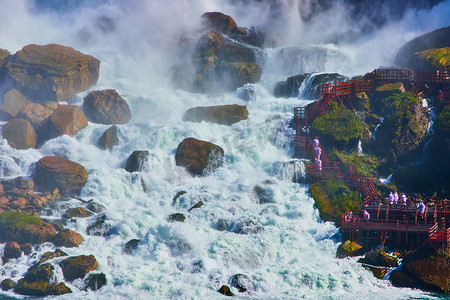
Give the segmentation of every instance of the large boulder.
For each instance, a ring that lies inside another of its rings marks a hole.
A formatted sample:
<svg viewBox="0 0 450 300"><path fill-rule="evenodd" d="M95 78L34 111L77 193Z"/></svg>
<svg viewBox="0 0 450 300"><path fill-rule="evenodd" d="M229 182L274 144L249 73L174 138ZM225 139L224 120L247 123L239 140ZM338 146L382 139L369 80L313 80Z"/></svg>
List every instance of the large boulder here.
<svg viewBox="0 0 450 300"><path fill-rule="evenodd" d="M64 260L59 264L62 269L65 280L72 281L78 278L82 278L88 273L96 269L97 267L97 261L93 255L82 255L74 257L70 257Z"/></svg>
<svg viewBox="0 0 450 300"><path fill-rule="evenodd" d="M222 166L224 158L224 152L222 148L210 142L198 140L194 138L187 138L178 145L175 157L176 165L185 167L192 175L203 175L209 171L213 171Z"/></svg>
<svg viewBox="0 0 450 300"><path fill-rule="evenodd" d="M113 89L107 89L109 90L95 91L88 94L84 99L83 106L87 116L95 123L108 124L124 124L129 122L131 118L131 111L126 101Z"/></svg>
<svg viewBox="0 0 450 300"><path fill-rule="evenodd" d="M72 208L68 208L63 215L64 218L85 218L89 217L93 215L91 212L86 209L82 207L76 207Z"/></svg>
<svg viewBox="0 0 450 300"><path fill-rule="evenodd" d="M88 121L84 113L79 107L71 105L60 105L55 110L45 126L41 127L43 128L38 133L41 140L45 140L57 137L65 134L70 136L74 136L77 132L84 128L88 126Z"/></svg>
<svg viewBox="0 0 450 300"><path fill-rule="evenodd" d="M183 121L200 122L205 121L210 123L214 123L228 125L244 120L248 119L248 111L246 106L234 105L222 105L220 106L196 107L188 109L183 116Z"/></svg>
<svg viewBox="0 0 450 300"><path fill-rule="evenodd" d="M29 121L25 119L17 118L18 119L13 119L8 122L5 127L3 132L3 136L8 142L11 147L18 149L24 149L33 148L36 146L37 136L35 131Z"/></svg>
<svg viewBox="0 0 450 300"><path fill-rule="evenodd" d="M21 256L22 252L18 243L13 241L9 242L7 242L3 251L3 257L2 257L4 262L10 259L13 259L18 258Z"/></svg>
<svg viewBox="0 0 450 300"><path fill-rule="evenodd" d="M359 259L358 262L364 263L367 264L374 266L387 267L397 267L398 265L397 258L387 255L384 251L378 250L380 251L370 251L365 254L364 258Z"/></svg>
<svg viewBox="0 0 450 300"><path fill-rule="evenodd" d="M56 156L47 156L40 159L37 163L35 169L34 180L40 191L52 191L57 187L62 195L71 195L78 194L84 186L88 178L87 170L81 165L75 162Z"/></svg>
<svg viewBox="0 0 450 300"><path fill-rule="evenodd" d="M0 242L2 243L14 241L20 244L29 243L38 244L50 241L56 234L55 228L50 224L36 217L18 212L12 211L4 211L0 216Z"/></svg>
<svg viewBox="0 0 450 300"><path fill-rule="evenodd" d="M28 104L31 103L30 100L23 95L16 89L11 89L3 95L3 101L0 107L0 120L8 120L12 118L16 117L20 110Z"/></svg>
<svg viewBox="0 0 450 300"><path fill-rule="evenodd" d="M402 67L411 68L415 67L415 65L410 63L415 61L411 57L415 55L426 50L433 49L441 48L450 47L450 26L447 27L441 28L425 34L418 37L408 42L403 46L402 46L398 52L395 60L396 64Z"/></svg>
<svg viewBox="0 0 450 300"><path fill-rule="evenodd" d="M15 54L11 60L7 63L7 68L12 82L14 86L30 99L36 102L53 101L61 101L91 88L98 81L100 61L92 56L84 54L69 47L53 44L43 46L31 44L26 46Z"/></svg>
<svg viewBox="0 0 450 300"><path fill-rule="evenodd" d="M69 229L65 229L56 234L53 238L52 241L53 244L58 247L78 247L83 241L83 240L82 236L78 233L74 231Z"/></svg>
<svg viewBox="0 0 450 300"><path fill-rule="evenodd" d="M148 150L136 150L131 154L127 160L125 168L126 171L131 173L132 172L139 172L144 171L148 169L148 162L149 156L150 154Z"/></svg>
<svg viewBox="0 0 450 300"><path fill-rule="evenodd" d="M40 104L36 103L29 103L22 108L17 115L18 118L23 118L29 121L33 127L37 130L49 119L52 114L52 111Z"/></svg>
<svg viewBox="0 0 450 300"><path fill-rule="evenodd" d="M54 273L54 266L49 263L41 264L34 265L30 267L24 277L18 281L14 289L14 292L24 295L39 296L56 295L60 295L73 292L63 283L50 283L52 277Z"/></svg>
<svg viewBox="0 0 450 300"><path fill-rule="evenodd" d="M336 255L337 258L341 258L357 256L362 255L363 247L356 242L348 240L343 243L340 244L337 250Z"/></svg>

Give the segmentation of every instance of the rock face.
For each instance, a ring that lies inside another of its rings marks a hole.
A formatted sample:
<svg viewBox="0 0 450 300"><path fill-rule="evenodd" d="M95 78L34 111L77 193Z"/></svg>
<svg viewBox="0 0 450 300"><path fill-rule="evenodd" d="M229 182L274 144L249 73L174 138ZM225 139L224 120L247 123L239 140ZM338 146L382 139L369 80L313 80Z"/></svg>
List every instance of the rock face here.
<svg viewBox="0 0 450 300"><path fill-rule="evenodd" d="M8 142L11 147L18 149L23 149L34 148L36 145L37 136L34 129L28 120L19 118L17 119L13 119L8 122L5 127L3 132L3 136Z"/></svg>
<svg viewBox="0 0 450 300"><path fill-rule="evenodd" d="M20 111L23 107L30 103L30 100L24 96L16 89L12 89L3 95L3 101L1 106L0 104L0 120L8 120L15 117Z"/></svg>
<svg viewBox="0 0 450 300"><path fill-rule="evenodd" d="M100 61L90 55L86 55L69 47L53 44L43 46L37 45L28 45L14 55L11 61L7 62L7 68L13 85L31 100L36 102L53 101L61 101L86 90L93 86L98 81Z"/></svg>
<svg viewBox="0 0 450 300"><path fill-rule="evenodd" d="M64 229L66 230L61 231L57 234L55 236L52 240L53 244L58 247L66 247L70 248L73 247L78 247L83 241L83 240L82 236L78 233L69 229Z"/></svg>
<svg viewBox="0 0 450 300"><path fill-rule="evenodd" d="M147 165L148 163L149 151L145 150L137 150L132 153L128 159L126 163L125 170L129 172L139 172L143 171L148 167Z"/></svg>
<svg viewBox="0 0 450 300"><path fill-rule="evenodd" d="M104 132L100 138L97 143L97 146L102 149L111 149L115 146L119 145L118 131L117 126L114 125Z"/></svg>
<svg viewBox="0 0 450 300"><path fill-rule="evenodd" d="M128 123L131 118L131 111L126 101L113 89L107 89L109 90L98 91L94 91L90 93L84 98L83 107L89 119L96 123L107 124L123 124Z"/></svg>
<svg viewBox="0 0 450 300"><path fill-rule="evenodd" d="M414 65L410 65L411 57L416 53L431 49L450 47L450 26L441 28L425 34L418 37L410 41L403 46L402 47L397 54L395 63L396 62L399 66L408 68L410 67L414 67Z"/></svg>
<svg viewBox="0 0 450 300"><path fill-rule="evenodd" d="M191 108L185 112L183 117L183 121L200 122L205 121L210 123L214 123L226 125L230 125L238 122L242 120L246 120L248 117L248 111L246 106L234 105L223 105L221 106L197 107Z"/></svg>
<svg viewBox="0 0 450 300"><path fill-rule="evenodd" d="M56 230L52 225L32 216L18 212L10 211L4 211L0 216L0 238L1 243L12 241L14 241L20 244L29 243L36 243L38 244L50 241L56 234Z"/></svg>
<svg viewBox="0 0 450 300"><path fill-rule="evenodd" d="M183 166L193 175L204 175L206 171L213 171L222 166L224 157L224 152L222 148L212 143L195 139L196 138L187 138L178 145L175 158L177 166Z"/></svg>
<svg viewBox="0 0 450 300"><path fill-rule="evenodd" d="M431 71L442 70L450 70L450 47L443 48L431 49L420 52L417 52L411 55L407 62L410 69L417 70Z"/></svg>
<svg viewBox="0 0 450 300"><path fill-rule="evenodd" d="M52 191L57 187L62 195L71 195L78 194L85 184L88 178L87 170L81 165L63 158L55 156L47 156L42 158L37 162L34 176L34 180L40 191Z"/></svg>
<svg viewBox="0 0 450 300"><path fill-rule="evenodd" d="M74 257L70 257L64 260L59 264L63 271L64 277L67 281L72 281L78 278L82 278L88 273L93 270L97 269L97 261L93 255L86 256L84 255Z"/></svg>
<svg viewBox="0 0 450 300"><path fill-rule="evenodd" d="M297 97L299 92L299 89L303 82L307 77L307 76L311 74L302 74L294 76L288 77L286 81L281 81L276 84L274 91L274 96L277 97L281 97L285 98L292 97Z"/></svg>

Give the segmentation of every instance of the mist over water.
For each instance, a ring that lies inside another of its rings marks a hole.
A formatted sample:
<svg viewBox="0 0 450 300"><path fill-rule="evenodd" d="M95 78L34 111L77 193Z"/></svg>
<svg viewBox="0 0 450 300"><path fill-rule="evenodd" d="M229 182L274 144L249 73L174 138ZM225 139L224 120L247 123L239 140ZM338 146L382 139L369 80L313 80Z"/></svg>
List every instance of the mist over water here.
<svg viewBox="0 0 450 300"><path fill-rule="evenodd" d="M91 236L83 233L94 219L79 219L68 227L83 234L84 242L79 248L63 249L70 255L93 254L99 262L98 271L106 274L108 284L97 292L80 291L81 282L67 283L75 293L57 297L61 299L130 299L220 299L218 289L235 274L245 274L252 280L253 292L236 294L239 299L383 299L438 299L439 296L416 290L394 288L386 281L377 280L353 259L336 260L335 253L340 241L338 230L333 223L321 221L304 184L291 182L293 177L299 182L304 173L302 162L293 160L288 138L292 132L288 125L295 106L306 105L310 100L273 98L272 90L277 81L293 75L309 72L337 72L347 76L360 75L380 66L390 66L399 47L417 35L449 25L450 1L444 1L429 10L407 10L401 19L393 19L369 34L353 34L354 39L345 38L349 31L361 32L344 4L336 0L331 9L311 13L314 1L250 1L200 0L62 1L0 0L0 47L14 53L27 44L62 44L101 59L100 78L94 90L113 88L129 103L133 116L130 123L118 126L120 143L110 151L101 150L94 145L108 126L92 123L74 137L63 136L49 141L38 150L14 150L3 139L0 144L0 175L4 177L29 176L36 161L45 155L58 155L83 164L89 172L89 179L80 196L84 199L93 199L106 207L107 223L112 227L108 237ZM220 11L233 17L239 26L263 28L271 31L265 52L264 72L260 82L252 85L256 98L248 102L241 100L238 92L210 95L191 93L172 87L173 67L183 59L179 45L180 37L194 35L200 27L200 16L206 11ZM183 168L175 166L174 156L178 143L188 137L211 141L225 150L225 165L207 177L190 177ZM235 103L248 106L249 119L230 126L182 121L183 112L192 107ZM150 156L145 172L130 174L123 169L128 156L135 150L149 150ZM18 279L34 261L23 256L13 267L2 266L1 278ZM124 243L135 238L143 240L134 255L123 254ZM261 186L272 199L268 203L260 204L254 186ZM179 212L187 215L184 223L168 223L167 216ZM79 107L88 91L68 100ZM42 253L56 248L51 244L45 244L38 250ZM57 213L49 218L59 218L64 211L62 204ZM201 208L186 211L200 201L204 203ZM217 230L219 222L226 222L225 231ZM74 199L63 205L78 206L79 202ZM174 201L174 196L181 191L187 192Z"/></svg>

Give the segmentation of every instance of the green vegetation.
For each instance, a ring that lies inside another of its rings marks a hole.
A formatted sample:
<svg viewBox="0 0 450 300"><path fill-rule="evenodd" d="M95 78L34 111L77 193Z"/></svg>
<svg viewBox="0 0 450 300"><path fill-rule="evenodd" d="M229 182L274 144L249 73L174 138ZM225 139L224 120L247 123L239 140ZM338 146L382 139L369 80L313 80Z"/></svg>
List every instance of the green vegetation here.
<svg viewBox="0 0 450 300"><path fill-rule="evenodd" d="M450 47L446 47L442 48L429 49L421 52L414 53L410 59L415 67L420 67L430 69L444 69L450 66Z"/></svg>
<svg viewBox="0 0 450 300"><path fill-rule="evenodd" d="M360 199L358 194L350 190L339 178L332 176L328 176L327 178L310 185L309 191L316 205L319 210L320 216L323 220L336 222L339 226L342 214L350 210L354 212L359 211L360 203Z"/></svg>
<svg viewBox="0 0 450 300"><path fill-rule="evenodd" d="M440 135L448 137L449 135L450 137L450 106L446 106L442 111L436 118L435 123L435 132Z"/></svg>
<svg viewBox="0 0 450 300"><path fill-rule="evenodd" d="M324 136L334 142L343 142L347 143L349 140L357 138L358 139L362 138L365 125L352 111L339 108L335 102L332 102L330 111L314 120L312 124L312 129L320 135Z"/></svg>
<svg viewBox="0 0 450 300"><path fill-rule="evenodd" d="M336 157L346 164L354 165L356 167L358 175L367 176L376 176L377 172L376 171L379 165L380 165L380 161L377 157L364 155L364 156L358 154L354 152L348 154L337 150L333 148L332 155Z"/></svg>
<svg viewBox="0 0 450 300"><path fill-rule="evenodd" d="M0 216L0 228L3 228L11 225L17 228L18 228L24 225L30 224L41 225L42 221L38 218L27 214L19 213L21 212L9 211L4 211Z"/></svg>

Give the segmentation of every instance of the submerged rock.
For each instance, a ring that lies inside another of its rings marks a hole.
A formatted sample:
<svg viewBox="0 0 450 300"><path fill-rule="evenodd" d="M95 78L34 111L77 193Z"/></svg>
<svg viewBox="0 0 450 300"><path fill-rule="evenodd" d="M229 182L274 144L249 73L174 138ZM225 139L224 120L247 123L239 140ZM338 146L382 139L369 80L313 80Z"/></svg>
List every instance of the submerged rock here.
<svg viewBox="0 0 450 300"><path fill-rule="evenodd" d="M169 214L168 221L171 222L183 222L185 221L185 217L184 214L180 213L175 213L170 215Z"/></svg>
<svg viewBox="0 0 450 300"><path fill-rule="evenodd" d="M104 132L97 142L98 147L102 149L111 149L115 146L119 145L118 130L117 126L114 125Z"/></svg>
<svg viewBox="0 0 450 300"><path fill-rule="evenodd" d="M69 47L53 44L43 46L37 45L27 45L21 50L17 52L7 64L7 68L12 82L15 87L23 92L27 97L36 102L51 101L61 101L73 96L90 88L96 83L99 76L99 69L100 61L90 55L86 55Z"/></svg>
<svg viewBox="0 0 450 300"><path fill-rule="evenodd" d="M107 124L124 124L129 122L131 118L131 111L126 101L113 89L108 89L110 90L94 91L88 94L84 99L83 106L89 119L96 123Z"/></svg>
<svg viewBox="0 0 450 300"><path fill-rule="evenodd" d="M196 138L187 138L178 145L175 157L176 165L185 167L192 175L204 175L208 172L212 172L222 166L224 158L224 152L222 148L212 143L195 139Z"/></svg>
<svg viewBox="0 0 450 300"><path fill-rule="evenodd" d="M84 289L87 290L97 290L104 286L107 282L106 277L104 273L98 273L96 274L88 274L84 281L85 287Z"/></svg>
<svg viewBox="0 0 450 300"><path fill-rule="evenodd" d="M7 140L10 146L17 149L22 149L35 148L37 139L37 136L35 131L28 120L19 118L13 119L8 122L5 127L3 131L3 138Z"/></svg>
<svg viewBox="0 0 450 300"><path fill-rule="evenodd" d="M62 195L74 195L78 194L84 186L88 178L87 170L81 165L75 162L56 156L47 156L40 159L36 164L34 176L33 178L40 191L52 191L57 187Z"/></svg>
<svg viewBox="0 0 450 300"><path fill-rule="evenodd" d="M108 219L105 213L102 213L95 217L93 221L89 223L89 224L86 229L86 233L89 235L98 236L106 236L110 233L111 225L107 223L106 223Z"/></svg>
<svg viewBox="0 0 450 300"><path fill-rule="evenodd" d="M79 255L81 256L70 257L66 259L59 263L59 264L62 269L65 280L72 281L78 278L82 278L88 273L93 270L97 269L97 261L93 255Z"/></svg>
<svg viewBox="0 0 450 300"><path fill-rule="evenodd" d="M241 274L234 274L230 279L230 285L238 289L239 292L243 292L250 291L254 290L254 285L252 281L247 275Z"/></svg>
<svg viewBox="0 0 450 300"><path fill-rule="evenodd" d="M124 247L124 253L127 254L132 254L137 248L138 247L141 240L139 239L132 239L126 243Z"/></svg>
<svg viewBox="0 0 450 300"><path fill-rule="evenodd" d="M275 202L274 195L274 190L269 187L262 187L258 185L256 185L253 190L258 199L260 204L273 203Z"/></svg>
<svg viewBox="0 0 450 300"><path fill-rule="evenodd" d="M234 295L231 291L230 287L226 286L227 285L222 285L220 289L219 288L218 292L226 296L234 296Z"/></svg>
<svg viewBox="0 0 450 300"><path fill-rule="evenodd" d="M241 106L236 104L234 105L208 106L209 107L197 107L191 108L184 113L183 117L183 121L200 122L205 121L211 123L215 123L219 124L230 125L239 122L248 118L248 111L246 106Z"/></svg>
<svg viewBox="0 0 450 300"><path fill-rule="evenodd" d="M87 210L81 207L77 207L73 208L68 208L65 212L63 216L65 218L86 218L92 216L93 214Z"/></svg>
<svg viewBox="0 0 450 300"><path fill-rule="evenodd" d="M132 153L127 160L125 168L126 171L131 173L132 172L140 172L144 171L148 169L148 159L150 154L148 150L137 150Z"/></svg>

